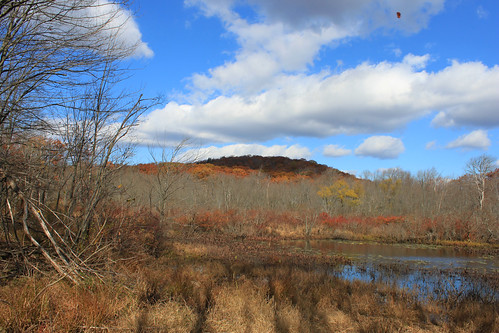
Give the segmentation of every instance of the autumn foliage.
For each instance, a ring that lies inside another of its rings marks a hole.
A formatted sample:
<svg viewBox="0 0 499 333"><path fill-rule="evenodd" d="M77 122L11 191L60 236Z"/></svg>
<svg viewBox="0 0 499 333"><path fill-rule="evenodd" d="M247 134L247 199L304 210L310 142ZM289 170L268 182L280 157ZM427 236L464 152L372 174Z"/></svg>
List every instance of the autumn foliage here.
<svg viewBox="0 0 499 333"><path fill-rule="evenodd" d="M331 168L312 161L308 161L304 159L292 159L285 157L239 156L241 157L224 157L217 159L209 159L204 161L193 163L189 163L184 166L186 172L193 175L198 179L203 179L220 174L233 176L238 178L242 178L262 173L268 177L274 182L282 182L297 181L316 178ZM139 164L134 167L140 172L146 174L153 174L157 173L162 164L167 164L174 165L178 163L166 162L158 164L154 163L143 164ZM335 170L338 174L347 175L338 170Z"/></svg>
<svg viewBox="0 0 499 333"><path fill-rule="evenodd" d="M472 176L466 175L455 180L442 179L433 169L414 175L398 169L389 170L364 179L360 179L314 162L278 157L243 156L239 157L226 157L188 164L172 163L145 164L129 167L132 173L138 172L146 176L161 174L162 169L175 170L188 176L179 187L179 193L167 200L169 207L177 209L177 213L169 218L177 223L191 226L208 231L227 231L235 233L299 236L299 234L316 237L334 237L343 230L360 237L388 238L392 240L433 242L439 240L480 241L494 242L498 239L497 214L497 197L494 193L499 178L497 170L486 175L482 192L483 202L479 203ZM178 206L174 201L186 203Z"/></svg>
<svg viewBox="0 0 499 333"><path fill-rule="evenodd" d="M250 155L245 156L231 157L224 157L217 159L209 159L197 164L203 164L207 163L218 166L223 166L231 168L238 168L242 167L252 170L260 170L270 175L282 173L290 173L299 174L307 176L316 176L325 172L329 168L325 165L318 164L314 161L308 161L304 159L292 159L285 157L266 157Z"/></svg>

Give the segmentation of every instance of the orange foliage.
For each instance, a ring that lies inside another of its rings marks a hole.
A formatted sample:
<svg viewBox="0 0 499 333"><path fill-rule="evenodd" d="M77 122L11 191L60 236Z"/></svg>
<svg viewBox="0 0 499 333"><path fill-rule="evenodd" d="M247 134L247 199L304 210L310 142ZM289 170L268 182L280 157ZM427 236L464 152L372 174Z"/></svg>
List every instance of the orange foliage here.
<svg viewBox="0 0 499 333"><path fill-rule="evenodd" d="M224 157L217 159L209 159L206 161L200 163L208 163L219 166L238 167L243 167L255 170L260 170L268 174L271 174L275 172L289 172L297 174L303 174L308 176L319 175L326 171L329 168L325 165L318 164L314 161L308 161L304 159L292 159L280 156L268 157L248 155L246 156L240 156Z"/></svg>
<svg viewBox="0 0 499 333"><path fill-rule="evenodd" d="M325 165L322 165L315 162L302 159L292 159L285 157L239 156L241 157L225 157L218 159L209 159L206 161L190 164L185 164L185 171L199 179L205 179L218 174L230 175L239 178L247 177L262 172L269 177L272 182L296 182L317 177L330 168ZM158 172L158 166L152 162L148 164L139 164L134 167L140 172L146 174L154 174ZM352 177L337 170L336 170L335 171L339 174L345 177Z"/></svg>
<svg viewBox="0 0 499 333"><path fill-rule="evenodd" d="M158 167L156 164L152 163L147 163L149 164L139 164L135 166L138 170L140 173L147 174L156 174L158 171Z"/></svg>
<svg viewBox="0 0 499 333"><path fill-rule="evenodd" d="M258 172L262 172L271 178L275 182L282 182L297 181L303 179L310 179L320 175L330 168L325 165L319 164L314 161L308 161L304 159L292 159L280 156L276 157L269 157L246 155L248 156L224 157L217 159L209 159L203 162L196 163L199 165L210 165L214 166L216 170L226 174L230 174L242 177ZM342 174L339 170L338 173Z"/></svg>
<svg viewBox="0 0 499 333"><path fill-rule="evenodd" d="M214 165L210 163L197 163L195 164L191 164L185 165L185 172L186 172L194 176L198 179L205 179L220 174L233 176L237 178L242 178L257 174L260 170L255 170L245 166L226 166ZM271 182L279 183L284 182L296 182L308 179L312 179L311 175L302 174L286 171L279 171L270 171L265 174L269 177ZM139 164L135 166L141 174L156 174L158 171L158 166L152 162L148 164Z"/></svg>
<svg viewBox="0 0 499 333"><path fill-rule="evenodd" d="M199 179L205 179L211 176L218 174L225 174L234 176L239 178L243 178L255 173L254 171L244 167L236 167L218 166L208 163L203 163L201 164L190 164L187 169L187 172L194 175Z"/></svg>
<svg viewBox="0 0 499 333"><path fill-rule="evenodd" d="M302 180L311 179L311 177L306 175L298 174L291 172L281 172L277 171L275 172L270 172L269 175L271 177L271 181L276 183L289 182L297 182Z"/></svg>

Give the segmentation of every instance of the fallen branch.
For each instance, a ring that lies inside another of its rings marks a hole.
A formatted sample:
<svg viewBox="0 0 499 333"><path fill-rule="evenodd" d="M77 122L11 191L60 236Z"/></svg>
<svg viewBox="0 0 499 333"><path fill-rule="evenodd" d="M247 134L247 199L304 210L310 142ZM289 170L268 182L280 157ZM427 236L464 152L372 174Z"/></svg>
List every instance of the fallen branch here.
<svg viewBox="0 0 499 333"><path fill-rule="evenodd" d="M22 217L23 230L30 240L32 244L36 246L40 251L45 258L54 268L58 273L69 278L73 283L77 284L79 279L68 272L62 268L62 266L53 259L45 248L34 238L29 230L27 223L28 213L28 202L24 198L21 192L19 195L23 201L23 219Z"/></svg>

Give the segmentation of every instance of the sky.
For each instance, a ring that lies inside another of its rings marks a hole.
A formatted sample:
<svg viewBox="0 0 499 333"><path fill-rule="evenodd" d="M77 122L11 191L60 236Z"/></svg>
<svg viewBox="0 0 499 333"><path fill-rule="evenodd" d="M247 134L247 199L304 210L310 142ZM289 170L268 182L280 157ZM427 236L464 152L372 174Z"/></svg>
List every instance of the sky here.
<svg viewBox="0 0 499 333"><path fill-rule="evenodd" d="M499 0L349 0L144 0L134 2L128 25L133 28L127 36L140 42L132 61L133 77L127 84L142 91L147 96L162 96L162 102L143 115L132 139L139 145L133 163L151 162L150 146L174 146L187 138L199 158L245 155L281 156L309 159L360 176L364 170L372 171L399 168L414 173L434 167L442 176L457 177L465 172L466 162L484 153L499 159Z"/></svg>

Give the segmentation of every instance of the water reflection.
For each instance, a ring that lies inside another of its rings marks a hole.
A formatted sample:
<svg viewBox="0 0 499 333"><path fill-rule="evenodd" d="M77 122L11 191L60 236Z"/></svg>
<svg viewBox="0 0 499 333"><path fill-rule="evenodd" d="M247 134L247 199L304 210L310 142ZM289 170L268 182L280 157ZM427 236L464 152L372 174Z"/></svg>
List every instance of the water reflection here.
<svg viewBox="0 0 499 333"><path fill-rule="evenodd" d="M368 262L386 263L403 262L421 267L456 268L463 268L478 269L488 272L498 272L499 268L499 259L492 257L481 257L473 255L452 247L393 244L383 244L371 242L341 241L335 240L295 240L291 241L286 241L286 244L297 249L308 251L319 252L327 254L340 254L355 260L360 260Z"/></svg>
<svg viewBox="0 0 499 333"><path fill-rule="evenodd" d="M384 244L377 243L328 240L297 240L293 241L286 241L286 245L293 247L298 251L302 251L345 256L352 259L352 264L330 270L330 274L349 280L359 280L367 282L379 282L415 292L418 298L433 298L466 297L472 296L495 301L499 301L499 291L497 287L497 276L499 264L499 259L492 257L481 257L472 255L451 247L432 247L416 245Z"/></svg>

